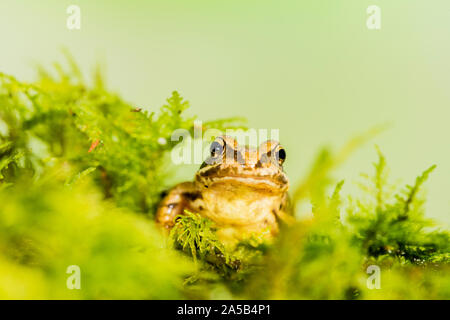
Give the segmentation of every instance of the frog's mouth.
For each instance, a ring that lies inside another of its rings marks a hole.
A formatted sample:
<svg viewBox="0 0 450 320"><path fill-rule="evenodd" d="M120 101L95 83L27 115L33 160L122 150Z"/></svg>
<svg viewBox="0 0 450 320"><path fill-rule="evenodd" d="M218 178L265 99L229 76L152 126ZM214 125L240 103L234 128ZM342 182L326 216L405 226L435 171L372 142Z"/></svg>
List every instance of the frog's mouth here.
<svg viewBox="0 0 450 320"><path fill-rule="evenodd" d="M231 186L235 185L240 186L238 185L259 189L276 191L283 192L287 190L288 186L288 181L286 175L282 173L278 173L273 175L263 174L212 174L208 171L197 174L196 179L198 182L202 184L205 188L209 188L214 186L219 185L227 184Z"/></svg>

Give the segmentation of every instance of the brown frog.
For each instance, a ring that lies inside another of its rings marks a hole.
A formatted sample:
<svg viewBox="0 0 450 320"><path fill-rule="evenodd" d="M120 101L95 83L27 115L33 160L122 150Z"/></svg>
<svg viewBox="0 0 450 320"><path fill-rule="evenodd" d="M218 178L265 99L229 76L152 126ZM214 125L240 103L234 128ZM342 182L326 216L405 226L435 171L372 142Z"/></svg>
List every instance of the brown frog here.
<svg viewBox="0 0 450 320"><path fill-rule="evenodd" d="M270 140L261 144L258 149L240 146L235 139L228 136L219 136L212 143L210 149L210 155L201 166L196 174L193 182L184 182L174 187L161 202L157 211L156 219L159 224L168 229L173 228L176 215L184 214L184 210L197 213L212 220L215 224L219 238L223 241L243 239L254 234L265 234L269 239L278 233L278 219L286 216L287 191L289 183L282 166L286 158L285 149L276 141Z"/></svg>

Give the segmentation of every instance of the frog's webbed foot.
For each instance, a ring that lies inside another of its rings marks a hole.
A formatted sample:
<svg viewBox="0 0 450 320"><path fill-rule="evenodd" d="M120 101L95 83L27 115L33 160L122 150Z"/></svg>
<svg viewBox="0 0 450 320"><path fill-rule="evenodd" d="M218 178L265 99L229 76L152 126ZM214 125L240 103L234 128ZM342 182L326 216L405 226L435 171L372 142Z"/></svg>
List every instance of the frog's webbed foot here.
<svg viewBox="0 0 450 320"><path fill-rule="evenodd" d="M190 182L186 182L177 185L169 191L167 195L163 198L158 207L156 214L156 222L163 227L169 231L174 225L176 216L183 215L185 209L190 209L190 202L197 192L195 188L194 183Z"/></svg>

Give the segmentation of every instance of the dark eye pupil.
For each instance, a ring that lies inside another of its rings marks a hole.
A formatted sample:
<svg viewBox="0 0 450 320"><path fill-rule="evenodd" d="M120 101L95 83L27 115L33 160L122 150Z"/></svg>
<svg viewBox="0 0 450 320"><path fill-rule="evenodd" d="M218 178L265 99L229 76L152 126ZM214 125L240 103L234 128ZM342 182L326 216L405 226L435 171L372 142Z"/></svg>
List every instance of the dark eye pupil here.
<svg viewBox="0 0 450 320"><path fill-rule="evenodd" d="M283 160L287 159L286 158L286 153L284 149L280 149L278 152L278 159Z"/></svg>
<svg viewBox="0 0 450 320"><path fill-rule="evenodd" d="M221 144L215 141L215 142L212 143L210 148L211 156L213 156L214 157L219 155L222 154L223 148Z"/></svg>

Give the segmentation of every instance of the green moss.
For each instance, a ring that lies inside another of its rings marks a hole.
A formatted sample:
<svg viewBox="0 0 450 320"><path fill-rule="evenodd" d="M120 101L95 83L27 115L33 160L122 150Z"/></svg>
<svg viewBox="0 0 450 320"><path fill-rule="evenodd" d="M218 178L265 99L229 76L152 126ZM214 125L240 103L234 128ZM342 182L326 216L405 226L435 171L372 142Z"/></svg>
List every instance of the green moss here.
<svg viewBox="0 0 450 320"><path fill-rule="evenodd" d="M163 107L151 112L130 104L107 90L100 75L96 74L93 87L87 86L75 64L69 59L69 70L56 63L55 74L41 68L39 79L31 84L0 73L0 298L271 298L304 299L450 298L449 268L450 234L425 217L423 186L435 166L424 171L412 185L399 189L389 183L386 158L379 150L373 174L365 175L361 187L366 193L345 199L340 195L347 185L333 179L333 170L347 158L351 152L379 130L372 131L351 141L338 152L322 149L309 172L292 190L290 210L294 216L299 205L306 200L312 204L313 220L297 220L289 225L282 224L279 237L270 245L255 236L232 247L225 246L218 240L213 223L195 213L188 213L178 218L169 238L163 236L154 224L154 213L170 169L167 158L176 143L169 140L173 131L180 128L192 131L194 118L183 115L190 104L174 91ZM205 129L245 128L244 121L238 117L203 123ZM77 265L81 267L82 290L66 289L68 265ZM368 290L366 267L375 264L381 268L381 290Z"/></svg>
<svg viewBox="0 0 450 320"><path fill-rule="evenodd" d="M193 258L194 262L198 264L199 272L191 277L188 282L191 284L195 281L202 281L202 273L211 271L221 279L229 283L235 288L239 284L260 265L263 253L267 248L267 244L255 235L232 246L222 244L219 240L215 232L216 230L212 221L197 214L186 211L185 215L177 217L177 221L170 234L171 243L173 248L178 249Z"/></svg>

